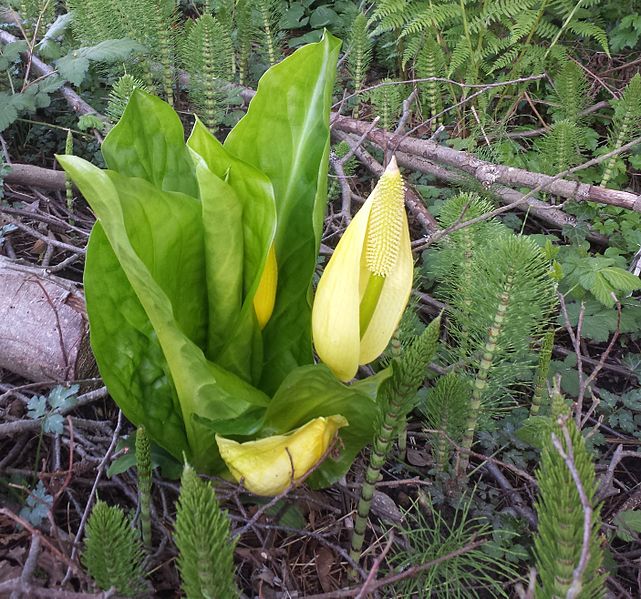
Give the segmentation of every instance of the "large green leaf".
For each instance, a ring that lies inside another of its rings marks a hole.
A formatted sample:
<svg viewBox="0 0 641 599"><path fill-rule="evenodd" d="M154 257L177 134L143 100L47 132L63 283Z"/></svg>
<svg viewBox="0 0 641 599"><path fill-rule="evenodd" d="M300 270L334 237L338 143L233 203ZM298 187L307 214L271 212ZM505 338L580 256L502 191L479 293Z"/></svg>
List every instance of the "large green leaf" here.
<svg viewBox="0 0 641 599"><path fill-rule="evenodd" d="M210 295L210 310L215 311L224 306L230 315L234 306L235 319L225 319L223 324L210 325L210 336L212 325L218 329L216 352L216 361L258 385L262 367L262 339L254 313L253 300L275 232L276 224L276 210L273 189L270 181L265 175L250 165L229 154L215 137L197 120L187 144L195 152L197 164L197 172L203 204L203 217L207 244L208 276L207 283ZM226 218L217 219L214 213L222 210L222 204L234 202L230 210L235 213L240 210L242 220L241 247L236 241L239 236L237 229L225 229ZM241 267L233 272L213 272L221 267L216 256L227 256L232 251L227 236L232 237L235 255L227 257L241 263ZM214 306L212 297L220 295L218 290L233 289L233 296L218 306ZM213 193L223 181L232 191L223 201L220 193ZM239 311L235 306L239 299L239 283L242 307ZM222 279L230 279L226 288Z"/></svg>
<svg viewBox="0 0 641 599"><path fill-rule="evenodd" d="M340 42L327 32L320 42L303 47L267 72L260 81L247 113L230 133L224 144L226 150L265 173L273 183L277 212L277 228L275 243L279 274L279 283L274 314L264 330L265 365L261 387L272 394L291 370L300 365L312 362L311 339L311 312L309 292L317 256L326 197L325 188L329 142L329 117L332 91Z"/></svg>
<svg viewBox="0 0 641 599"><path fill-rule="evenodd" d="M162 273L159 278L181 278L183 270L190 282L174 282L174 293L199 295L198 280L204 290L204 257L199 202L195 198L175 193L164 193L142 179L129 178L110 171L104 171L77 157L65 156L58 159L90 204L100 221L110 245L156 334L175 386L191 452L190 458L200 469L208 469L215 444L212 433L195 420L196 415L216 421L235 418L253 406L266 404L267 398L255 388L206 359L202 351L186 334L192 319L199 319L196 315L184 316L181 327L169 296L153 276ZM190 311L189 299L184 297L176 306L176 312ZM103 362L102 369L109 369L110 365Z"/></svg>
<svg viewBox="0 0 641 599"><path fill-rule="evenodd" d="M84 281L87 310L90 315L90 333L91 343L102 377L112 396L128 419L136 425L144 424L149 435L154 441L168 450L178 459L182 459L183 453L190 454L179 402L169 375L169 369L151 324L110 246L102 228L98 222L93 228L87 249Z"/></svg>
<svg viewBox="0 0 641 599"><path fill-rule="evenodd" d="M109 133L102 144L101 150L108 168L125 176L142 178L165 191L175 191L198 197L198 188L191 158L184 142L184 131L178 115L168 104L156 97L139 90L135 90L120 121Z"/></svg>
<svg viewBox="0 0 641 599"><path fill-rule="evenodd" d="M357 454L364 446L372 441L377 411L377 402L370 395L340 383L327 367L321 364L302 366L290 373L272 399L267 409L264 426L259 436L267 436L285 433L301 426L316 417L340 414L348 420L349 426L339 430L342 445L338 460L330 456L310 478L310 482L313 486L322 487L330 485L343 475L349 468ZM379 377L376 381L380 384L384 377Z"/></svg>

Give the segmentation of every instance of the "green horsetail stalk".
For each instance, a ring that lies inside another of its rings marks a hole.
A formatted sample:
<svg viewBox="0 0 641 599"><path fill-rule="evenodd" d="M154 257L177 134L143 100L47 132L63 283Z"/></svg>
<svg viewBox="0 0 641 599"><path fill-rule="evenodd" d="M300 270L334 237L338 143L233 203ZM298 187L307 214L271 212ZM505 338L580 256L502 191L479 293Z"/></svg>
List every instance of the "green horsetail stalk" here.
<svg viewBox="0 0 641 599"><path fill-rule="evenodd" d="M393 373L382 385L379 392L379 400L380 408L379 421L370 459L361 491L353 534L350 554L354 561L359 561L375 486L379 479L381 471L399 428L415 404L416 393L424 379L426 368L436 352L439 337L441 316L433 320L421 335L392 363Z"/></svg>
<svg viewBox="0 0 641 599"><path fill-rule="evenodd" d="M235 544L230 535L230 523L225 511L221 509L210 482L201 480L190 465L186 463L181 480L181 488L177 509L174 539L179 552L177 563L181 576L183 593L189 598L232 599L239 596L234 577L234 566L233 559Z"/></svg>
<svg viewBox="0 0 641 599"><path fill-rule="evenodd" d="M152 539L151 516L150 512L151 500L152 471L151 448L149 439L143 426L137 429L135 444L139 497L140 517L142 536L144 546L148 553L152 550Z"/></svg>

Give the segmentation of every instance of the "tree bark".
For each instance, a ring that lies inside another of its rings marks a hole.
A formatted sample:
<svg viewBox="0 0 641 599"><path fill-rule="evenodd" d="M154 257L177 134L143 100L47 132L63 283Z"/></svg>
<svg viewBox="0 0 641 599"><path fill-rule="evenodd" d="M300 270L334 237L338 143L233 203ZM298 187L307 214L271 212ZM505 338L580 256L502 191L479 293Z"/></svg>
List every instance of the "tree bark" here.
<svg viewBox="0 0 641 599"><path fill-rule="evenodd" d="M95 362L89 346L88 323L83 295L76 285L64 279L46 274L45 270L18 264L0 256L0 367L32 381L48 381L65 382L91 376L96 372Z"/></svg>
<svg viewBox="0 0 641 599"><path fill-rule="evenodd" d="M404 152L439 164L456 168L466 172L488 187L498 184L510 187L527 187L531 190L543 184L545 192L579 201L590 201L611 205L641 212L641 198L633 193L615 190L564 179L556 179L551 176L514 167L498 165L484 161L466 152L452 149L429 140L424 140L406 136L397 136L379 128L368 130L372 125L348 117L336 116L331 123L333 127L342 131L359 135L367 134L367 138L383 149L390 147L399 152Z"/></svg>

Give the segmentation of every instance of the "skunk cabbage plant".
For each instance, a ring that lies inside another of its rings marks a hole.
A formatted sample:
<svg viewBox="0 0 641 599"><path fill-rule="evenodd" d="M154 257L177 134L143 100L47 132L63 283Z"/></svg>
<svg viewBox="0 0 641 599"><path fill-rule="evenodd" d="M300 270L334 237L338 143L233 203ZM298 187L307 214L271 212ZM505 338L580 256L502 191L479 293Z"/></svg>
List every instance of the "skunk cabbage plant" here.
<svg viewBox="0 0 641 599"><path fill-rule="evenodd" d="M92 347L102 376L112 396L132 423L144 426L152 440L180 460L184 457L202 472L222 472L225 467L218 447L245 447L244 464L253 442L275 436L269 447L281 447L282 436L298 429L296 451L307 452L305 426L314 420L324 448L339 434L340 457L326 461L308 480L317 486L329 484L346 471L358 451L372 438L378 384L387 374L346 386L323 364L314 364L311 337L311 284L316 265L325 209L331 95L340 42L327 33L320 42L303 47L264 74L246 113L222 144L197 120L187 141L178 115L164 102L139 90L134 92L123 115L102 144L106 171L72 155L58 159L98 217L88 244L84 279ZM280 479L286 485L305 474L299 470L316 465L292 456L295 471ZM256 490L279 492L277 486L264 487ZM236 468L248 482L252 474ZM259 459L262 470L270 466Z"/></svg>

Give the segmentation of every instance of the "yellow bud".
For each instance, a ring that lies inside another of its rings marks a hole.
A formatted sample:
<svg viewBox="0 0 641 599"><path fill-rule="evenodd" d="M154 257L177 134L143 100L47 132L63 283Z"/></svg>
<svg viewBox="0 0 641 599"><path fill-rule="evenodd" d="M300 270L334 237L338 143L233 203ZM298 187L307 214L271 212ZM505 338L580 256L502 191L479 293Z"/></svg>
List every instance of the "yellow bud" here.
<svg viewBox="0 0 641 599"><path fill-rule="evenodd" d="M253 302L255 311L260 328L263 329L271 317L274 308L277 288L278 274L277 264L275 251L273 242L269 249L265 264Z"/></svg>
<svg viewBox="0 0 641 599"><path fill-rule="evenodd" d="M279 435L253 441L241 443L216 435L216 440L220 454L234 478L238 481L242 481L245 487L254 494L264 496L274 496L282 492L291 484L295 484L319 462L327 451L340 428L348 426L348 422L342 415L334 415L327 417L317 417L303 426L285 435Z"/></svg>

